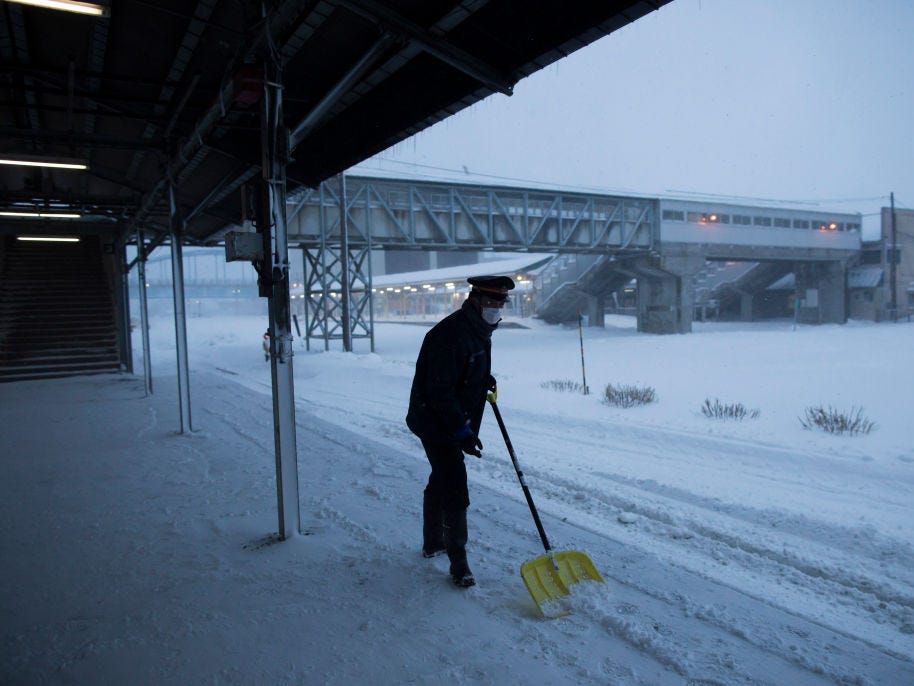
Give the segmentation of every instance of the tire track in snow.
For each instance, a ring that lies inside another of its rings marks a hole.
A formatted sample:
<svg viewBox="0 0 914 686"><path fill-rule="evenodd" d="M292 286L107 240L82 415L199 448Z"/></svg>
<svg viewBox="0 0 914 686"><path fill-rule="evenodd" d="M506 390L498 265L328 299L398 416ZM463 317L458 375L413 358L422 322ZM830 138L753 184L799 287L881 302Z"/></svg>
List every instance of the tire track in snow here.
<svg viewBox="0 0 914 686"><path fill-rule="evenodd" d="M660 543L672 561L683 555L707 557L712 568L733 561L754 574L760 571L773 580L784 579L814 594L819 584L840 586L851 610L871 621L874 613L886 618L902 633L911 633L914 599L884 580L846 573L841 564L847 551L842 551L833 565L817 563L783 547L761 544L771 533L761 528L760 520L765 520L764 511L742 506L738 510L729 505L650 482L632 480L609 472L583 474L581 479L558 478L542 467L531 468L522 456L528 476L537 480L537 498L548 512L576 521L588 520L579 528L606 537L606 526L624 512L636 512L643 521L638 523L639 537ZM538 418L528 413L516 412L541 453L553 446L582 453L595 448L611 452L623 451L656 459L682 460L677 440L685 433L691 439L719 450L723 446L782 454L790 452L784 448L719 437L710 437L681 431L634 427L634 436L627 439L644 441L637 447L613 446L607 430L607 444L579 436L564 436L557 442L554 433L536 429ZM359 399L358 415L352 412L350 395L325 389L316 394L296 392L297 402L305 404L313 415L333 424L374 434L379 441L396 443L401 450L413 436L404 429L391 429L402 422L403 409L398 399L376 397ZM505 494L515 489L513 472L486 468L471 471L471 479ZM813 544L813 531L831 531L836 541L842 532L813 520L805 537ZM792 527L790 536L805 536ZM686 516L670 514L682 510L691 513ZM609 538L634 538L623 533ZM270 385L256 382L259 387L268 390ZM883 604L874 611L867 604ZM835 590L827 590L824 596L833 595Z"/></svg>
<svg viewBox="0 0 914 686"><path fill-rule="evenodd" d="M672 488L630 479L604 472L588 474L589 479L573 480L536 470L527 469L527 473L539 477L550 488L556 501L598 503L608 519L623 512L632 512L660 524L685 530L688 534L721 543L730 548L768 559L778 564L791 567L808 576L836 583L851 589L873 595L882 602L893 602L914 609L914 597L894 588L885 581L880 582L872 578L851 576L839 569L815 563L804 557L758 543L771 535L768 531L759 530L759 520L765 521L764 511L742 506L736 514L732 506ZM582 487L582 483L594 483L593 476L598 476L632 495L625 497L615 494L603 484ZM551 434L537 431L536 444L548 450ZM683 518L669 512L682 510L682 506L698 512L696 517ZM837 530L834 535L837 543L844 541L855 532ZM646 505L636 496L648 494L661 501ZM817 523L809 529L831 529L830 525ZM822 550L820 543L808 534L809 543ZM747 525L753 528L743 534L732 533ZM666 508L663 504L670 501L676 502L676 508ZM564 446L577 441L562 440ZM648 449L642 454L652 454Z"/></svg>
<svg viewBox="0 0 914 686"><path fill-rule="evenodd" d="M738 516L725 504L684 492L665 492L659 495L654 485L646 482L624 483L624 477L610 478L613 484L581 485L594 483L593 473L578 479L557 478L552 472L536 467L531 469L527 460L521 457L528 479L534 478L547 511L562 512L563 519L581 520L585 514L592 525L581 527L600 535L622 513L635 512L649 524L638 524L653 541L663 541L671 560L681 559L684 554L710 559L712 568L737 561L744 570L755 574L764 567L770 579L786 579L790 583L827 598L835 594L834 589L820 589L820 585L836 585L852 611L870 621L889 620L901 634L912 633L914 598L883 579L848 574L845 569L847 550L834 550L830 553L838 558L827 566L785 549L776 538L771 546L759 544L771 535L758 524L763 512L746 506ZM589 439L565 435L557 442L553 432L534 428L542 423L528 421L524 423L530 438L523 441L534 443L541 453L555 447L574 453L582 453L596 447L607 451L606 445ZM653 441L645 441L647 448L629 449L633 454L664 459L681 459L681 450L665 451L656 449L658 433L665 443L674 444L681 431L653 430ZM359 426L371 428L373 421L387 426L392 421L389 401L371 400L378 412L360 414ZM485 471L489 484L505 494L516 488L514 472L497 469ZM768 449L733 439L698 436L713 445L738 445L743 449ZM344 409L311 401L321 407L323 419L333 422L333 413ZM809 525L808 545L822 546L811 533L821 526L816 522ZM346 395L327 393L321 399L346 401ZM471 470L471 481L482 482L479 470ZM684 517L670 514L684 509L693 515ZM615 493L624 486L628 495ZM776 448L774 452L785 453L784 449Z"/></svg>

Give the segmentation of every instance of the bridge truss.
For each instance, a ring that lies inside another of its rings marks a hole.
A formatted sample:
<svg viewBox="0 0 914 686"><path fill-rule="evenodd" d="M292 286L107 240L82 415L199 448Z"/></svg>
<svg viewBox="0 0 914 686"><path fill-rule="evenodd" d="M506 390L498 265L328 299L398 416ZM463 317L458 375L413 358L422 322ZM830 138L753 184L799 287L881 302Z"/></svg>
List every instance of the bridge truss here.
<svg viewBox="0 0 914 686"><path fill-rule="evenodd" d="M290 200L288 225L290 243L297 243L305 253L306 338L319 337L327 341L346 336L346 326L353 337L373 337L370 261L371 250L501 251L594 254L650 252L659 236L658 203L655 199L505 187L346 176L344 185L335 180L305 190ZM340 210L342 194L345 198L345 216Z"/></svg>

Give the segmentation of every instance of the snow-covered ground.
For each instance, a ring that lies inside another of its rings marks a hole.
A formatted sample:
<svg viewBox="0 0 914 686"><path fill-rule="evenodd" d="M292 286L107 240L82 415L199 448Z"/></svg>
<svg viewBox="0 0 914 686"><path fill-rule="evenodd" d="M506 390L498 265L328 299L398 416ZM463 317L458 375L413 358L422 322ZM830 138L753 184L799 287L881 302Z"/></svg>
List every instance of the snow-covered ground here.
<svg viewBox="0 0 914 686"><path fill-rule="evenodd" d="M479 585L465 592L449 586L444 558L425 560L419 555L421 495L428 469L421 447L403 423L415 356L427 327L418 323L378 324L374 355L361 340L355 353L308 351L296 340L295 370L302 525L307 535L276 544L270 537L277 528L269 368L259 347L266 317L221 316L188 320L194 433L179 435L172 318L152 319L154 397L144 398L142 377L125 375L0 384L0 549L1 683L111 684L913 684L914 680L914 442L910 407L914 376L914 323L791 328L790 322L697 325L690 336L639 335L628 318L611 318L605 330L585 329L588 396L542 386L582 378L578 330L525 320L495 332L493 354L500 408L554 548L585 550L607 582L587 585L572 597L573 616L543 620L520 580L519 565L543 551L496 424L488 409L482 432L483 459L468 458L471 496L469 557ZM838 436L803 429L798 418L811 405L858 408L879 426L870 435ZM600 402L609 382L652 386L658 402L621 410ZM705 398L760 410L758 419L712 421L699 411Z"/></svg>

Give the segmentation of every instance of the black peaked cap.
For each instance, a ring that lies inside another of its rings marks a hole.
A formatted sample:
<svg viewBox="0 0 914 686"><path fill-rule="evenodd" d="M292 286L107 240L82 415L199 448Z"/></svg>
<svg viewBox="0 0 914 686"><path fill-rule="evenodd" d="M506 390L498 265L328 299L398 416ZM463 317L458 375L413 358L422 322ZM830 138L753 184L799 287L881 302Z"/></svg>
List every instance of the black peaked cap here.
<svg viewBox="0 0 914 686"><path fill-rule="evenodd" d="M508 292L516 286L514 282L509 276L502 276L489 275L485 276L471 277L466 280L473 287L473 291L477 291L495 300L505 300L508 296Z"/></svg>

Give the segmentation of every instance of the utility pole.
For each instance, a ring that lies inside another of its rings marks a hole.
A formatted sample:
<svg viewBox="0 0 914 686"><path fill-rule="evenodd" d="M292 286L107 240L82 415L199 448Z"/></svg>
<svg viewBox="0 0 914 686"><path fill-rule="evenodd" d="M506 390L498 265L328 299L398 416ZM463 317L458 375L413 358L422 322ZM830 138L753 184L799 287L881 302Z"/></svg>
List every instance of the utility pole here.
<svg viewBox="0 0 914 686"><path fill-rule="evenodd" d="M890 192L891 218L891 243L890 266L890 304L892 315L892 321L897 323L897 270L896 266L897 260L897 244L896 221L896 216L894 200L894 193Z"/></svg>

